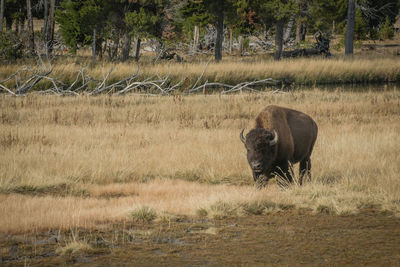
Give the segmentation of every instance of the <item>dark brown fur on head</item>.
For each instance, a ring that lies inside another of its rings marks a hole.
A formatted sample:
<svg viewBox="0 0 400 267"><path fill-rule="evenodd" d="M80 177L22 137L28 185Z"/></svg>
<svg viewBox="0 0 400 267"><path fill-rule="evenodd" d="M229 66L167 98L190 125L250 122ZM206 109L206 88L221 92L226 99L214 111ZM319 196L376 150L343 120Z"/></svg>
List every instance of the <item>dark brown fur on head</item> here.
<svg viewBox="0 0 400 267"><path fill-rule="evenodd" d="M276 145L271 145L271 142L274 138L274 133L270 132L265 129L261 128L255 128L250 131L246 136L245 141L245 146L247 150L247 157L249 164L253 171L253 177L255 181L261 179L268 180L271 175L271 167L275 160L276 154Z"/></svg>

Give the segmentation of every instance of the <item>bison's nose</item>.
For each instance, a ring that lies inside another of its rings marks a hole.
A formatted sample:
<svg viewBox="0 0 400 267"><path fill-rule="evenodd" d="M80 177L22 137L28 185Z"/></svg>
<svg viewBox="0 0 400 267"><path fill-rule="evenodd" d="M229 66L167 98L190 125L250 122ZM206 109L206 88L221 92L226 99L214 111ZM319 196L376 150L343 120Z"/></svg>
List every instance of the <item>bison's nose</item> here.
<svg viewBox="0 0 400 267"><path fill-rule="evenodd" d="M252 169L255 170L261 170L262 168L262 164L259 162L252 162L251 165Z"/></svg>

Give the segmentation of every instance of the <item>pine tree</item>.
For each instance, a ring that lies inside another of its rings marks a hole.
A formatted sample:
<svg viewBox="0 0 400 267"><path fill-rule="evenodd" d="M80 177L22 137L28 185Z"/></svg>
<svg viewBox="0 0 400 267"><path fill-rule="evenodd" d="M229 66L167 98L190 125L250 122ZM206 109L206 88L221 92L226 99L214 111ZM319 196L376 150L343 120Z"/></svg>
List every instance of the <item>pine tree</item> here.
<svg viewBox="0 0 400 267"><path fill-rule="evenodd" d="M268 28L274 25L276 32L275 39L275 43L276 49L274 57L275 60L280 60L283 48L283 31L284 27L288 22L291 16L296 13L298 9L298 5L295 0L272 0L268 1L258 0L250 1L252 7L259 16L264 26L264 27Z"/></svg>
<svg viewBox="0 0 400 267"><path fill-rule="evenodd" d="M148 0L143 2L140 4L136 3L136 4L130 7L130 11L125 13L124 23L126 24L126 28L130 35L131 36L136 36L135 47L135 60L138 61L140 56L140 47L142 38L151 37L161 39L163 34L163 29L162 25L163 19L163 13L164 9L163 7L166 1L162 0Z"/></svg>
<svg viewBox="0 0 400 267"><path fill-rule="evenodd" d="M0 7L0 32L4 31L3 30L3 24L4 16L5 4L5 0L1 0Z"/></svg>
<svg viewBox="0 0 400 267"><path fill-rule="evenodd" d="M123 61L127 59L129 55L132 36L145 37L152 37L161 38L162 33L161 24L163 6L166 0L144 0L140 1L128 0L80 0L76 1L64 0L61 4L62 9L57 11L56 19L60 26L60 31L65 43L74 51L80 46L86 46L96 43L96 53L101 56L103 52L102 47L103 41L108 40L111 45L107 47L108 56L113 60L118 58ZM95 31L97 40L93 40L94 36ZM122 50L120 45L122 39Z"/></svg>
<svg viewBox="0 0 400 267"><path fill-rule="evenodd" d="M353 55L353 50L354 46L353 44L354 40L354 36L355 16L355 0L349 0L348 3L347 23L346 29L345 48L345 54L348 55Z"/></svg>
<svg viewBox="0 0 400 267"><path fill-rule="evenodd" d="M31 0L26 0L26 6L28 22L28 46L31 54L34 54L35 52L34 32L33 23L32 8L31 4Z"/></svg>
<svg viewBox="0 0 400 267"><path fill-rule="evenodd" d="M93 41L93 30L96 28L98 32L97 37L98 41L104 38L102 30L104 27L104 1L88 0L72 1L66 0L61 3L61 9L56 10L56 21L59 25L60 32L66 45L70 48L72 52L75 52L79 46L91 45ZM100 48L101 42L97 42L98 49ZM97 50L101 52L101 49Z"/></svg>
<svg viewBox="0 0 400 267"><path fill-rule="evenodd" d="M381 26L379 33L379 37L384 40L387 39L392 39L394 35L394 31L392 23L390 21L389 17L386 17L386 19L384 23Z"/></svg>
<svg viewBox="0 0 400 267"><path fill-rule="evenodd" d="M54 38L55 18L55 0L50 0L50 7L49 11L48 20L46 24L47 28L45 29L46 33L45 35L46 39L46 50L48 55L49 55L53 52Z"/></svg>
<svg viewBox="0 0 400 267"><path fill-rule="evenodd" d="M222 47L224 35L224 26L226 22L234 14L234 4L237 2L233 0L200 0L198 1L188 0L187 5L183 9L184 18L186 26L190 25L190 28L194 28L194 26L199 26L209 24L213 24L216 30L216 35L214 43L215 60L218 61L222 60L222 53L223 47Z"/></svg>

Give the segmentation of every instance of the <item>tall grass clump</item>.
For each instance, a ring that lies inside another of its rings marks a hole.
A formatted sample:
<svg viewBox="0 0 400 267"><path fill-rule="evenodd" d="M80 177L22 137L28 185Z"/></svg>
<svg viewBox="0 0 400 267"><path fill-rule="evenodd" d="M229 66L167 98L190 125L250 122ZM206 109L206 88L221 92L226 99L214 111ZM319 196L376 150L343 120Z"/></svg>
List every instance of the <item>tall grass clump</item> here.
<svg viewBox="0 0 400 267"><path fill-rule="evenodd" d="M134 210L130 213L131 217L136 221L142 222L145 223L149 223L153 221L153 220L157 218L157 213L151 208L144 206Z"/></svg>
<svg viewBox="0 0 400 267"><path fill-rule="evenodd" d="M78 253L89 252L93 249L92 248L87 242L81 241L73 241L69 243L67 243L64 247L60 247L56 249L56 253L62 255L69 255Z"/></svg>

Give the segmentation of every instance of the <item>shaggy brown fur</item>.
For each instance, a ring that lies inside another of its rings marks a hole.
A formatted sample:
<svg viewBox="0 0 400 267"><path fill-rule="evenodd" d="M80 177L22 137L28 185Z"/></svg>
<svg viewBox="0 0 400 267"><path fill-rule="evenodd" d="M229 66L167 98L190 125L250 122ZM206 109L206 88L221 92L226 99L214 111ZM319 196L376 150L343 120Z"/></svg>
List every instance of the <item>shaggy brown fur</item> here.
<svg viewBox="0 0 400 267"><path fill-rule="evenodd" d="M244 143L247 150L247 155L248 161L253 171L253 176L255 181L261 184L265 184L275 173L289 182L294 182L289 170L291 165L300 162L300 172L299 183L302 184L305 173L311 179L310 168L311 170L311 161L310 157L317 137L318 129L316 124L311 117L299 111L272 105L264 108L256 118L255 128L248 133L244 139L241 133L241 138ZM277 135L277 143L272 145L274 137L275 132Z"/></svg>

